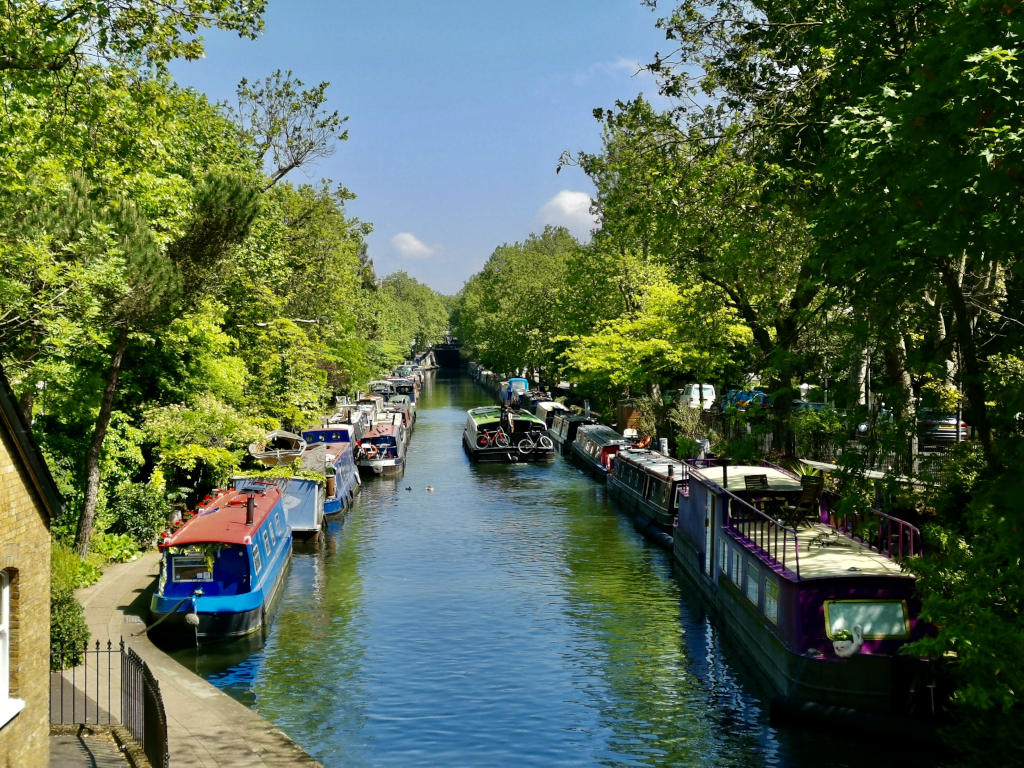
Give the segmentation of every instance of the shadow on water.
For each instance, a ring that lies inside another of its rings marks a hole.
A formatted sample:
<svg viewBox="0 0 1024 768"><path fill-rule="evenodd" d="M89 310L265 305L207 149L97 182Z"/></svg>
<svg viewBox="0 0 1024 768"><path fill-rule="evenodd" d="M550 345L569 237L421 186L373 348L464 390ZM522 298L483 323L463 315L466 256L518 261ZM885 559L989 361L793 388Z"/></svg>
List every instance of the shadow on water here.
<svg viewBox="0 0 1024 768"><path fill-rule="evenodd" d="M907 761L893 746L856 733L847 738L771 726L763 695L698 603L673 574L667 553L648 544L606 498L604 488L561 458L552 465L472 465L460 445L466 408L490 402L491 396L469 379L435 374L423 392L404 476L396 481L368 479L348 515L329 524L324 547L295 552L285 588L266 636L185 652L178 659L271 721L327 766L508 765L533 766L885 766Z"/></svg>

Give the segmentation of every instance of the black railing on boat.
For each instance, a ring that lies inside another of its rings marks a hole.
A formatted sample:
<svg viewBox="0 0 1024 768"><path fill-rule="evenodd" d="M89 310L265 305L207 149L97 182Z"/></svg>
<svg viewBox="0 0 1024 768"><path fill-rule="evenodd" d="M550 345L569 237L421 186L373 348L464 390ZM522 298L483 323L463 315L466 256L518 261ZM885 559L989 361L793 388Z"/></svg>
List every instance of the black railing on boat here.
<svg viewBox="0 0 1024 768"><path fill-rule="evenodd" d="M890 515L878 509L873 509L866 514L858 513L849 515L834 513L829 514L829 525L839 533L859 541L895 561L900 562L909 557L922 555L922 539L920 531L917 527L903 520Z"/></svg>
<svg viewBox="0 0 1024 768"><path fill-rule="evenodd" d="M723 491L720 497L728 500L723 528L730 532L780 566L800 579L799 556L799 545L796 531L728 491Z"/></svg>

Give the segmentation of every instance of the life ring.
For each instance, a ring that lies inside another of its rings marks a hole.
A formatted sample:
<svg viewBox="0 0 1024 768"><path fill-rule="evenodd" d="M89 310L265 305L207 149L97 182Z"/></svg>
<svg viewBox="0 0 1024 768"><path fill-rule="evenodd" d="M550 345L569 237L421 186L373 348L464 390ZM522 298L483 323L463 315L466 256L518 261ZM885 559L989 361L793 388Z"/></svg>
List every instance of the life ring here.
<svg viewBox="0 0 1024 768"><path fill-rule="evenodd" d="M649 434L638 441L637 446L639 448L647 448L651 443L652 439Z"/></svg>
<svg viewBox="0 0 1024 768"><path fill-rule="evenodd" d="M376 458L377 454L377 449L375 445L371 443L364 443L362 446L361 445L364 457L368 459L372 459Z"/></svg>

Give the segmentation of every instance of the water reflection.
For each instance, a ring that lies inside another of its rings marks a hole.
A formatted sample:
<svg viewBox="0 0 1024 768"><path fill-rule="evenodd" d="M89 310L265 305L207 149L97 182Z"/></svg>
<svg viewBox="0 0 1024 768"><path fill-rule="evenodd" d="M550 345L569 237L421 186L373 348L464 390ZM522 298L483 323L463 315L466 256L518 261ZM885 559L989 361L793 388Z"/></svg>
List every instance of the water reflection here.
<svg viewBox="0 0 1024 768"><path fill-rule="evenodd" d="M742 674L703 610L673 576L667 554L647 544L607 500L602 487L560 458L554 465L471 465L460 446L466 408L489 402L489 396L468 379L436 377L425 391L403 478L369 480L346 519L332 522L323 548L296 553L271 629L258 647L229 644L182 658L213 682L266 717L327 766L508 765L567 766L743 766L820 764L822 743L771 728L757 691ZM840 748L827 750L830 765L860 765L871 751Z"/></svg>

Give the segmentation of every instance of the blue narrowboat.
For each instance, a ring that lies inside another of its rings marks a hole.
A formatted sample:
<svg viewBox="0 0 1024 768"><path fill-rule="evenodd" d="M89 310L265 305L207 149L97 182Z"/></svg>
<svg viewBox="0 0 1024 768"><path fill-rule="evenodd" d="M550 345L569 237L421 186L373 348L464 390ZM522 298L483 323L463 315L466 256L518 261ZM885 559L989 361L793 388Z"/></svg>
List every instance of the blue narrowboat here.
<svg viewBox="0 0 1024 768"><path fill-rule="evenodd" d="M836 514L820 482L766 463L762 465L692 467L678 492L678 521L673 534L673 562L721 618L720 625L774 694L773 711L794 712L817 706L826 713L861 712L889 717L928 707L931 666L900 654L901 647L928 631L920 619L914 577L899 565L903 558L920 553L920 534L914 526L875 509L851 518Z"/></svg>
<svg viewBox="0 0 1024 768"><path fill-rule="evenodd" d="M326 476L325 498L323 512L328 516L345 510L359 490L361 481L355 461L355 446L354 433L350 425L342 424L330 424L303 430L301 434L308 446L307 453L324 446L323 466Z"/></svg>
<svg viewBox="0 0 1024 768"><path fill-rule="evenodd" d="M156 637L193 643L244 636L257 631L265 624L268 611L282 583L291 555L292 535L286 520L281 491L274 486L250 480L246 487L220 492L172 533L166 535L159 546L162 557L157 589L150 602L150 633Z"/></svg>

